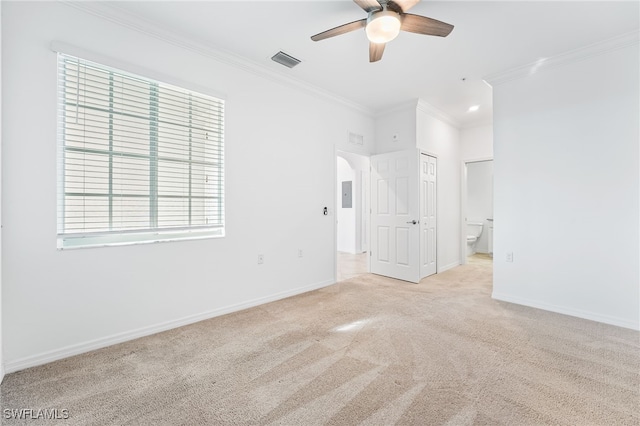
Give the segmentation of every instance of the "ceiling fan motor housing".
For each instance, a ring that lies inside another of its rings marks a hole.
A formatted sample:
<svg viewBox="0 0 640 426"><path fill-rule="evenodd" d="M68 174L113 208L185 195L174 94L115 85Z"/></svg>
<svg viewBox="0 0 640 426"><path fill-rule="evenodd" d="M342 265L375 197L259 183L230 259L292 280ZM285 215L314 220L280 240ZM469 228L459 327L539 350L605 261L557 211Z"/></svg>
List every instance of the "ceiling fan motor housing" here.
<svg viewBox="0 0 640 426"><path fill-rule="evenodd" d="M369 62L378 62L382 57L386 43L395 39L401 30L418 34L445 37L453 30L454 26L429 17L407 13L409 9L416 5L421 0L352 0L367 13L367 18L362 19L335 27L317 34L310 38L314 41L318 41L344 34L364 28L369 42Z"/></svg>
<svg viewBox="0 0 640 426"><path fill-rule="evenodd" d="M365 29L368 39L374 43L386 43L396 38L400 31L402 23L401 15L384 7L382 10L374 11L369 12Z"/></svg>

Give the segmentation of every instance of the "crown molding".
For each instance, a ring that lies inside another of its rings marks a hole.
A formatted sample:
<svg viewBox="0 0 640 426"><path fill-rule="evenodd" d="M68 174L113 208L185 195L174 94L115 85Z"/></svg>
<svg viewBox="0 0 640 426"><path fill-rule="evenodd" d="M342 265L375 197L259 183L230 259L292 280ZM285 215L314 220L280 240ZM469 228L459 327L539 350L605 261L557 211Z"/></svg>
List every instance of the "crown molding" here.
<svg viewBox="0 0 640 426"><path fill-rule="evenodd" d="M637 30L598 42L548 58L544 58L532 63L489 75L483 78L486 83L493 87L503 84L510 81L531 76L540 72L575 62L593 57L619 49L631 46L636 45L640 42L640 31Z"/></svg>
<svg viewBox="0 0 640 426"><path fill-rule="evenodd" d="M409 110L414 113L417 107L418 99L412 99L412 100L393 105L389 107L380 110L375 113L375 118L381 118L388 115L399 112Z"/></svg>
<svg viewBox="0 0 640 426"><path fill-rule="evenodd" d="M414 112L420 111L449 124L457 128L461 128L461 124L451 116L440 109L421 99L414 99L396 105L377 113L375 117L378 118L394 113L408 110Z"/></svg>
<svg viewBox="0 0 640 426"><path fill-rule="evenodd" d="M299 89L347 107L373 118L375 114L372 109L354 102L328 91L298 79L275 72L256 62L233 53L209 46L204 42L174 31L165 29L139 16L127 12L110 2L98 1L76 1L60 0L63 4L81 11L152 37L162 41L210 58L216 61L242 70L275 82Z"/></svg>
<svg viewBox="0 0 640 426"><path fill-rule="evenodd" d="M418 99L417 104L417 110L425 113L457 128L461 128L461 124L455 119L451 116L440 109L432 105L421 99Z"/></svg>
<svg viewBox="0 0 640 426"><path fill-rule="evenodd" d="M464 124L459 128L463 130L471 129L479 127L491 126L494 124L493 123L492 119L484 119L484 120L469 122L471 123Z"/></svg>

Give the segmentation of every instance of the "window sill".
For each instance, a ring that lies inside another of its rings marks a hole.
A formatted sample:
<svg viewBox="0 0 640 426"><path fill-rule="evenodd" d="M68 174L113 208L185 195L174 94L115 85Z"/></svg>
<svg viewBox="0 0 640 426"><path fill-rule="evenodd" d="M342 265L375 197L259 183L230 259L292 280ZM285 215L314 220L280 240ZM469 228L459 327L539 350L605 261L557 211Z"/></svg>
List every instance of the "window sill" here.
<svg viewBox="0 0 640 426"><path fill-rule="evenodd" d="M204 231L200 230L194 231L182 231L172 232L168 231L158 232L133 233L117 234L72 236L58 236L57 243L58 250L64 250L90 248L134 245L196 240L226 237L224 228L217 229Z"/></svg>

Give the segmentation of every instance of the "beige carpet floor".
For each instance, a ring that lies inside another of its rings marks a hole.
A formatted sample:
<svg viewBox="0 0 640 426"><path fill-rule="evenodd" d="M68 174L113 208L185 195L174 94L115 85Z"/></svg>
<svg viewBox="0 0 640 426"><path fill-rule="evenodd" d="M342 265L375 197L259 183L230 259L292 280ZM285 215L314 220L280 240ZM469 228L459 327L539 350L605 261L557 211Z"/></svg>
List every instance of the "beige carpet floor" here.
<svg viewBox="0 0 640 426"><path fill-rule="evenodd" d="M328 424L351 425L475 425L638 425L640 421L640 345L638 332L491 300L491 262L476 261L424 280L417 285L366 274L324 289L8 375L0 388L2 409L37 408L68 409L68 420L19 422L2 418L2 424L147 425L241 425L248 424L313 425Z"/></svg>

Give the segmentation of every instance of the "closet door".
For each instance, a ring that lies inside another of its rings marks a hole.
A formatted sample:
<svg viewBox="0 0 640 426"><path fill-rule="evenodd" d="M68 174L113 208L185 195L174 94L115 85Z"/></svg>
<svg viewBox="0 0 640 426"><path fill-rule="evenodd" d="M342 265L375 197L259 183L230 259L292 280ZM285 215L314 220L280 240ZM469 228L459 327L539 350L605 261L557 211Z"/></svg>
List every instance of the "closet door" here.
<svg viewBox="0 0 640 426"><path fill-rule="evenodd" d="M437 272L437 236L436 232L437 228L437 212L436 205L437 183L437 158L425 154L420 155L420 270L420 278L424 278Z"/></svg>

